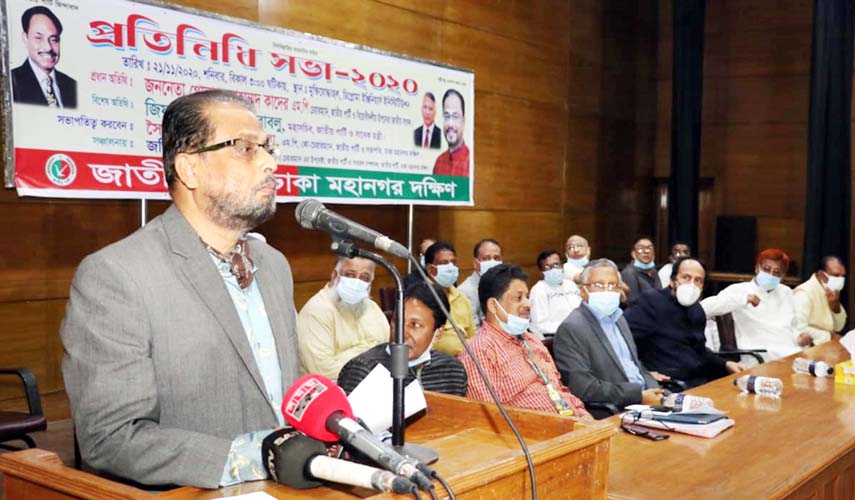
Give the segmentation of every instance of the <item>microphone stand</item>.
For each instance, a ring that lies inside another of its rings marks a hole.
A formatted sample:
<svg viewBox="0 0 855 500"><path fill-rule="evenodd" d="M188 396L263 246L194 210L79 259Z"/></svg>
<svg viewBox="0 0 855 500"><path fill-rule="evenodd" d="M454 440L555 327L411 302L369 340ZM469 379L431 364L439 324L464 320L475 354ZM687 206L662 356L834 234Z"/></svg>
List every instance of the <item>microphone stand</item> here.
<svg viewBox="0 0 855 500"><path fill-rule="evenodd" d="M394 278L396 285L395 328L395 341L390 343L391 371L393 386L392 445L398 453L415 459L423 463L428 464L435 462L438 458L437 452L431 448L424 446L404 443L405 426L405 406L404 402L405 388L404 383L409 369L408 362L408 352L409 348L404 341L403 282L400 274L396 267L379 254L358 248L353 241L334 236L330 247L337 255L349 258L360 257L370 260L384 267Z"/></svg>

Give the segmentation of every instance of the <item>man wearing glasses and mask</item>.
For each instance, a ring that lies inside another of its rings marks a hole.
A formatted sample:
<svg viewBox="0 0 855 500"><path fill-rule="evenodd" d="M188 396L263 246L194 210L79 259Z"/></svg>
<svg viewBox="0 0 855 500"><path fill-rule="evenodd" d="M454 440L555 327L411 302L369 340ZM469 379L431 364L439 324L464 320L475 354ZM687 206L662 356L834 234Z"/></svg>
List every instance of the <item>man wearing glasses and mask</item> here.
<svg viewBox="0 0 855 500"><path fill-rule="evenodd" d="M621 278L628 288L626 304L627 307L631 306L640 296L645 290L662 288L655 264L655 252L652 240L646 237L642 237L636 241L631 252L632 261L621 271Z"/></svg>
<svg viewBox="0 0 855 500"><path fill-rule="evenodd" d="M321 374L332 380L336 380L342 367L353 358L371 348L388 340L390 329L389 322L378 304L370 298L370 291L375 272L375 262L357 256L356 258L339 258L329 282L306 303L297 317L297 331L301 368L301 372Z"/></svg>
<svg viewBox="0 0 855 500"><path fill-rule="evenodd" d="M553 336L557 331L559 326L570 313L580 305L581 299L578 288L574 282L564 278L564 274L559 253L555 250L544 250L538 255L536 263L544 278L534 285L530 291L531 313L531 325L530 330L542 340L547 336Z"/></svg>
<svg viewBox="0 0 855 500"><path fill-rule="evenodd" d="M284 390L298 377L292 273L285 256L262 241L246 237L247 232L273 217L276 207L276 151L249 105L233 92L214 90L184 96L171 103L163 117L163 166L173 203L165 212L128 237L85 258L76 271L61 332L64 349L63 374L83 461L95 470L145 485L187 485L210 488L266 477L259 450L260 440L283 423L280 409Z"/></svg>

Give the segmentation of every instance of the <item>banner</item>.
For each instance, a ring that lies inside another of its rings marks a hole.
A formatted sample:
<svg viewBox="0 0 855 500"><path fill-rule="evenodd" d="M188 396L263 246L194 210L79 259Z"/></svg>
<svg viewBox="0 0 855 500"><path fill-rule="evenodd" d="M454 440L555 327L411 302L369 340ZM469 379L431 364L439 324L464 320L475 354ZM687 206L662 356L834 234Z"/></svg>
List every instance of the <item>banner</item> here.
<svg viewBox="0 0 855 500"><path fill-rule="evenodd" d="M310 197L324 201L360 204L473 205L474 159L474 74L470 71L420 61L354 45L178 7L118 0L5 0L2 23L6 142L6 183L23 196L82 198L169 199L162 168L161 120L170 101L207 88L234 90L253 106L264 129L279 148L277 200L284 203Z"/></svg>

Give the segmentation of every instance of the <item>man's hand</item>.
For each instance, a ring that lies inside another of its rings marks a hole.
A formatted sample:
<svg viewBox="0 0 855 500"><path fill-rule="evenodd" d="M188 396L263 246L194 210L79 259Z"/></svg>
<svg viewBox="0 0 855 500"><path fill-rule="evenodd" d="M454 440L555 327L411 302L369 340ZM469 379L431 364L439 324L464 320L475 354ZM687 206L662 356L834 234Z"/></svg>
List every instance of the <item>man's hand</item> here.
<svg viewBox="0 0 855 500"><path fill-rule="evenodd" d="M749 294L747 297L747 303L751 304L753 307L757 307L760 304L761 300L757 295L753 294Z"/></svg>
<svg viewBox="0 0 855 500"><path fill-rule="evenodd" d="M741 372L747 369L747 367L741 363L736 362L732 361L728 361L725 366L729 373L736 373Z"/></svg>
<svg viewBox="0 0 855 500"><path fill-rule="evenodd" d="M643 390L641 394L642 396L642 404L653 406L657 406L660 405L664 394L663 390L658 388Z"/></svg>
<svg viewBox="0 0 855 500"><path fill-rule="evenodd" d="M671 377L660 373L656 371L649 371L650 375L658 382L670 381Z"/></svg>
<svg viewBox="0 0 855 500"><path fill-rule="evenodd" d="M810 346L813 342L813 338L807 333L800 333L797 339L797 341L798 345L803 347L808 346Z"/></svg>
<svg viewBox="0 0 855 500"><path fill-rule="evenodd" d="M840 312L840 291L833 291L826 288L824 290L829 306L835 314Z"/></svg>

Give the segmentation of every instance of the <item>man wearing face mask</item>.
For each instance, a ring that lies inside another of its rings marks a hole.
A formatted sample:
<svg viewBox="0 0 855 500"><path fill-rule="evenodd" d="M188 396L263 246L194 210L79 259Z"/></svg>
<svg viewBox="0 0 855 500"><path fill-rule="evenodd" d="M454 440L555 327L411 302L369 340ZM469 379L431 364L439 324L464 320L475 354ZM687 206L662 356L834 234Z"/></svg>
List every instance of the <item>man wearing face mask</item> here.
<svg viewBox="0 0 855 500"><path fill-rule="evenodd" d="M684 381L690 388L726 375L744 370L745 366L740 363L726 361L707 349L705 335L706 315L703 307L698 303L705 281L706 269L700 261L687 257L680 257L674 263L669 287L650 290L642 294L635 304L626 310L625 316L638 349L639 357L647 368L676 379Z"/></svg>
<svg viewBox="0 0 855 500"><path fill-rule="evenodd" d="M530 330L542 340L547 335L554 335L562 321L575 309L579 306L581 300L578 287L571 280L565 280L559 253L555 250L544 250L537 256L537 265L543 275L543 279L539 281L532 287L530 295L531 309L531 323Z"/></svg>
<svg viewBox="0 0 855 500"><path fill-rule="evenodd" d="M847 314L840 301L840 293L845 284L846 269L839 258L835 256L826 256L822 260L819 268L808 281L798 286L793 292L793 298L795 306L795 318L797 331L807 333L811 338L814 345L822 344L830 340L833 332L840 332L846 324Z"/></svg>
<svg viewBox="0 0 855 500"><path fill-rule="evenodd" d="M684 242L676 242L671 246L671 250L669 256L669 262L662 266L658 272L660 283L663 288L670 286L670 279L673 263L680 257L687 257L691 255L691 250L689 245Z"/></svg>
<svg viewBox="0 0 855 500"><path fill-rule="evenodd" d="M569 237L565 243L565 254L566 260L563 269L565 279L576 282L584 267L588 264L591 250L588 242L583 236L573 234Z"/></svg>
<svg viewBox="0 0 855 500"><path fill-rule="evenodd" d="M329 282L304 305L297 318L297 332L301 370L304 373L317 373L336 381L341 369L349 360L376 345L388 341L390 329L388 321L381 309L369 296L371 284L374 278L375 265L372 261L358 257L353 259L339 258Z"/></svg>
<svg viewBox="0 0 855 500"><path fill-rule="evenodd" d="M799 352L802 346L809 345L812 340L811 336L796 329L795 312L792 289L780 283L789 266L790 257L780 249L770 248L761 251L756 260L755 278L750 281L731 285L723 290L716 296L705 299L702 304L707 316L711 318L728 313L732 314L737 345L741 349L767 349L762 355L766 362ZM753 358L743 357L744 362L751 363Z"/></svg>
<svg viewBox="0 0 855 500"><path fill-rule="evenodd" d="M434 350L433 346L447 319L439 304L430 291L429 286L435 288L441 301L446 308L450 307L446 296L438 285L419 282L413 284L404 291L404 341L409 347L408 372L405 381L405 386L417 378L425 390L461 396L466 396L467 374L459 360L442 352ZM391 371L391 357L388 343L384 343L370 349L349 361L340 372L338 384L349 394L379 363ZM395 341L394 323L390 341Z"/></svg>
<svg viewBox="0 0 855 500"><path fill-rule="evenodd" d="M658 289L662 288L655 265L655 250L651 238L643 237L636 241L631 252L632 261L622 270L621 275L622 279L629 290L627 297L626 306L629 307L639 298L644 291L651 289Z"/></svg>
<svg viewBox="0 0 855 500"><path fill-rule="evenodd" d="M657 380L668 380L667 376L648 372L639 360L635 344L628 325L619 306L621 285L618 268L610 259L597 259L589 264L581 275L583 305L576 309L562 322L554 341L554 358L562 379L572 392L587 402L611 403L620 408L633 404L660 405L663 394Z"/></svg>
<svg viewBox="0 0 855 500"><path fill-rule="evenodd" d="M553 360L546 348L534 335L528 332L530 309L527 283L528 277L517 265L502 264L484 273L479 283L479 299L486 314L478 333L469 344L474 355L482 366L503 404L561 415L591 419L584 405L562 382ZM484 401L493 401L469 354L464 351L457 356L463 363L469 377L467 397Z"/></svg>
<svg viewBox="0 0 855 500"><path fill-rule="evenodd" d="M475 328L479 327L484 315L479 304L478 291L479 278L490 269L502 263L502 250L500 244L495 240L488 237L477 242L473 249L473 273L459 286L459 290L468 298L473 309L473 319Z"/></svg>
<svg viewBox="0 0 855 500"><path fill-rule="evenodd" d="M423 270L426 267L425 256L427 249L437 240L430 238L424 238L419 245L419 262ZM415 283L423 281L421 274L419 273L417 269L413 269L403 280L403 287L405 290Z"/></svg>
<svg viewBox="0 0 855 500"><path fill-rule="evenodd" d="M466 296L455 287L459 272L456 262L456 253L453 245L444 241L437 241L426 250L426 270L431 279L443 288L449 301L451 317L462 331L467 339L472 337L475 333L475 327L473 321L472 307ZM435 349L455 357L463 347L450 321L447 321L435 345Z"/></svg>

